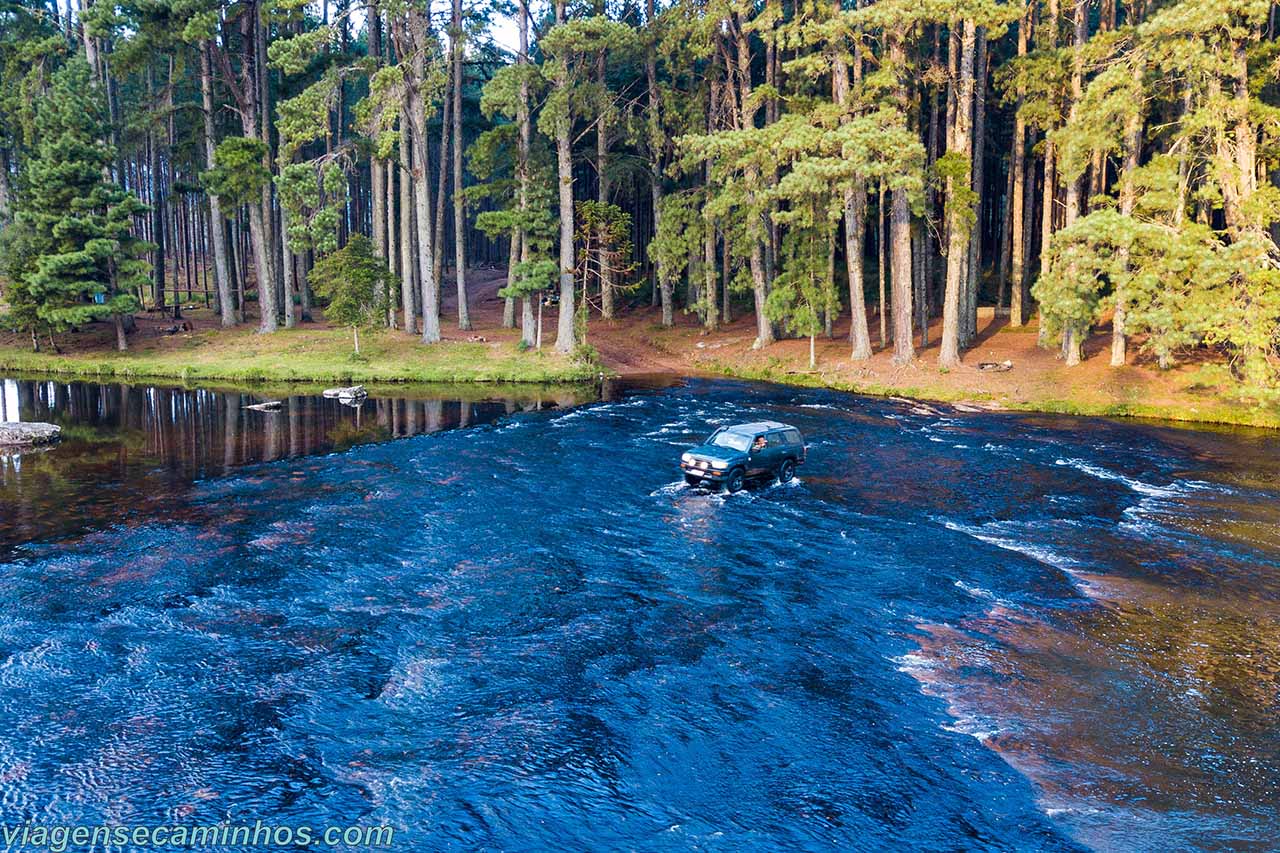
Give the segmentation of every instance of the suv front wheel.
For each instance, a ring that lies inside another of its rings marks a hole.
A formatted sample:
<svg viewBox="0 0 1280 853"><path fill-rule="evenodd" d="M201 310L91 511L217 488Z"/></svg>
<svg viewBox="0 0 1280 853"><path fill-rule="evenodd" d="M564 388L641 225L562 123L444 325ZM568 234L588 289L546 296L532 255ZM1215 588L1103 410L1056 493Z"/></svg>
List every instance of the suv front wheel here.
<svg viewBox="0 0 1280 853"><path fill-rule="evenodd" d="M788 459L784 460L778 471L777 478L780 483L785 483L789 482L794 478L796 467L794 460Z"/></svg>
<svg viewBox="0 0 1280 853"><path fill-rule="evenodd" d="M731 493L739 491L743 487L744 481L744 473L742 469L734 469L729 473L724 482L724 487L727 492Z"/></svg>

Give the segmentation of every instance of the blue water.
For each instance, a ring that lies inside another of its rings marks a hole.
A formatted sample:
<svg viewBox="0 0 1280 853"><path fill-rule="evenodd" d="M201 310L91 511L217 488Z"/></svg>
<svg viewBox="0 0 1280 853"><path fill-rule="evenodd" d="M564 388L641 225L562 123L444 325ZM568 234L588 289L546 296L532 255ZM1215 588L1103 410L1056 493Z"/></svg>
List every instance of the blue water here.
<svg viewBox="0 0 1280 853"><path fill-rule="evenodd" d="M827 392L701 380L565 410L515 412L484 423L166 484L143 505L114 505L120 472L80 486L113 514L69 532L0 543L0 808L5 822L393 824L400 850L611 851L1269 849L1280 831L1280 451L1271 435L1182 430L1143 424L970 412ZM811 447L798 481L724 497L685 488L675 467L681 448L723 423L768 417L799 425Z"/></svg>

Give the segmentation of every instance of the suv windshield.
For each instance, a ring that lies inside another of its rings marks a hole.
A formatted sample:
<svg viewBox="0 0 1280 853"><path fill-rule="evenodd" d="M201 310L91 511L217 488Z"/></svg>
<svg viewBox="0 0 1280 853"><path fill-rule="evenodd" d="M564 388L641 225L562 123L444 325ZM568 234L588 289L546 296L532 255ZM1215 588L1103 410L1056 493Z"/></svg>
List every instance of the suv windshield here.
<svg viewBox="0 0 1280 853"><path fill-rule="evenodd" d="M726 430L715 433L708 441L709 445L724 447L739 451L747 451L751 441L751 437L747 435L738 433L730 432Z"/></svg>

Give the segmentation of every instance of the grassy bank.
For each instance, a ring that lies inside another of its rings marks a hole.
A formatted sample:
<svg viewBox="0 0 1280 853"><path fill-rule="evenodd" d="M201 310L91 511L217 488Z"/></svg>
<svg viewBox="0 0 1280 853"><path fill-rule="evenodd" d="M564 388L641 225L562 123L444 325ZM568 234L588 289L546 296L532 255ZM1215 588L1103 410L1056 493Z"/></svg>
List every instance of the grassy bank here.
<svg viewBox="0 0 1280 853"><path fill-rule="evenodd" d="M714 375L806 387L827 388L872 396L895 397L950 404L970 404L991 410L1087 416L1135 418L1185 423L1212 424L1280 429L1280 409L1233 399L1210 390L1175 401L1149 402L1138 393L1129 399L1116 399L1101 389L1060 384L1050 393L1032 393L1020 396L962 389L941 381L934 385L926 380L900 384L852 379L834 372L801 370L781 364L735 364L712 359L699 361L701 371Z"/></svg>
<svg viewBox="0 0 1280 853"><path fill-rule="evenodd" d="M364 383L462 383L466 382L577 383L594 380L604 369L547 351L521 353L512 343L447 341L427 347L402 332L380 331L361 334L361 356L353 356L350 336L334 329L308 327L261 335L248 328L174 335L141 342L128 352L68 347L66 354L36 353L13 342L0 347L0 369L12 372L51 374L103 380L167 379L182 382L313 382L339 384Z"/></svg>

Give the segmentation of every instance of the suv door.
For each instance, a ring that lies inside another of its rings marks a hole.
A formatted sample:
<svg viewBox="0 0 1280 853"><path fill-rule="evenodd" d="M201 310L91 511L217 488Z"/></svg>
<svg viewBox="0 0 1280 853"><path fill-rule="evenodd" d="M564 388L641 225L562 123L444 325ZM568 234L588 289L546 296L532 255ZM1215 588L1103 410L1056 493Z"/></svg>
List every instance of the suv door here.
<svg viewBox="0 0 1280 853"><path fill-rule="evenodd" d="M746 466L746 472L748 476L758 476L772 470L769 462L771 450L767 433L752 438L748 455L748 460ZM764 439L764 446L756 450L757 443Z"/></svg>
<svg viewBox="0 0 1280 853"><path fill-rule="evenodd" d="M788 454L790 448L782 431L767 433L766 440L766 446L760 455L761 459L760 467L764 469L771 474L775 474Z"/></svg>

